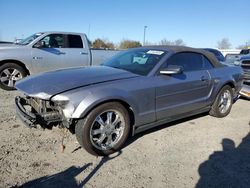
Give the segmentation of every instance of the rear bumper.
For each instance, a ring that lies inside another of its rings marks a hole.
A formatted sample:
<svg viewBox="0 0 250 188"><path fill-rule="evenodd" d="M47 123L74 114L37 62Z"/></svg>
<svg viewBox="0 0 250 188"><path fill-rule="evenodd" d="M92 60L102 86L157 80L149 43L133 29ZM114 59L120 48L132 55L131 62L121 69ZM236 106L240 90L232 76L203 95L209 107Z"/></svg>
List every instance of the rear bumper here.
<svg viewBox="0 0 250 188"><path fill-rule="evenodd" d="M25 125L30 128L35 127L36 127L37 121L37 116L33 113L26 110L24 106L29 104L27 102L24 98L18 97L16 97L15 100L16 110L17 114L21 120L24 124Z"/></svg>

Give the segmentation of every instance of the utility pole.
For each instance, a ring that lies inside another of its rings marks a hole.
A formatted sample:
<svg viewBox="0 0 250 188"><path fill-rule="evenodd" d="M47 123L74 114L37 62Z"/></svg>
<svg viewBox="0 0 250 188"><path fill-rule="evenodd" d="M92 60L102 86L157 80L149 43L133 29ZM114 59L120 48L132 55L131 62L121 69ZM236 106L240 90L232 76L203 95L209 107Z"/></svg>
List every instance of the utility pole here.
<svg viewBox="0 0 250 188"><path fill-rule="evenodd" d="M146 30L148 26L144 26L144 31L143 42L143 46L145 46L146 33Z"/></svg>

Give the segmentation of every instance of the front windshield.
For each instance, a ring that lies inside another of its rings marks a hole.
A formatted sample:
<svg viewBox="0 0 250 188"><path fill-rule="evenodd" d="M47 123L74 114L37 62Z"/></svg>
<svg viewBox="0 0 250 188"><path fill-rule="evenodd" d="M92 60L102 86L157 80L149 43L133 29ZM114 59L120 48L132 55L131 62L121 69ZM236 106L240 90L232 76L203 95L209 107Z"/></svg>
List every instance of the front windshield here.
<svg viewBox="0 0 250 188"><path fill-rule="evenodd" d="M150 49L134 49L136 50L131 50L121 53L109 60L102 65L120 69L121 69L140 75L147 75L155 66L161 59L166 53L166 51Z"/></svg>
<svg viewBox="0 0 250 188"><path fill-rule="evenodd" d="M37 33L35 34L34 34L30 36L25 39L24 39L19 43L17 44L23 45L27 45L37 38L38 37L42 35L44 33Z"/></svg>

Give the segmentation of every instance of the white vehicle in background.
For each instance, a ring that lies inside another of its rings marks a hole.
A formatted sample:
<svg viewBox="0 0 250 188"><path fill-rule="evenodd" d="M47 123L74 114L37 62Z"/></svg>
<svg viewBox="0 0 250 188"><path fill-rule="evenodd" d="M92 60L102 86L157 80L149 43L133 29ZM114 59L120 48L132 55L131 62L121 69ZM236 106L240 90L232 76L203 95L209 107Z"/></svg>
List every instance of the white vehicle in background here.
<svg viewBox="0 0 250 188"><path fill-rule="evenodd" d="M39 32L23 40L17 44L12 44L0 46L0 88L7 90L13 90L16 81L21 79L27 75L59 69L73 67L87 66L94 65L98 65L105 60L109 58L119 52L114 50L90 50L89 42L85 34L81 33L63 32Z"/></svg>
<svg viewBox="0 0 250 188"><path fill-rule="evenodd" d="M219 49L219 50L224 56L225 57L230 54L233 55L235 55L240 54L241 50L239 49Z"/></svg>
<svg viewBox="0 0 250 188"><path fill-rule="evenodd" d="M221 53L223 54L225 58L225 62L229 64L234 64L235 61L239 58L241 54L239 53L241 53L241 49L220 49Z"/></svg>

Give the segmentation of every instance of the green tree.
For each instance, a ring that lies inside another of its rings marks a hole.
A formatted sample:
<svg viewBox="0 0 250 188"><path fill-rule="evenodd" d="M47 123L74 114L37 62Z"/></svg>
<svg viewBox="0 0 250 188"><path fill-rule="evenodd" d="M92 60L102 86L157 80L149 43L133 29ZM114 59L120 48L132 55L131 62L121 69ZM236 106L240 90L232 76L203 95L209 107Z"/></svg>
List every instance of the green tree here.
<svg viewBox="0 0 250 188"><path fill-rule="evenodd" d="M141 47L142 46L140 42L138 41L131 40L125 39L121 41L119 47L121 49L125 49L132 48Z"/></svg>
<svg viewBox="0 0 250 188"><path fill-rule="evenodd" d="M113 49L115 48L113 43L105 39L103 39L97 38L97 40L96 38L92 44L92 48L105 49Z"/></svg>
<svg viewBox="0 0 250 188"><path fill-rule="evenodd" d="M99 38L97 39L95 39L92 44L92 48L106 48L105 42L101 39Z"/></svg>
<svg viewBox="0 0 250 188"><path fill-rule="evenodd" d="M115 49L115 47L114 43L110 42L107 42L106 45L108 49Z"/></svg>

